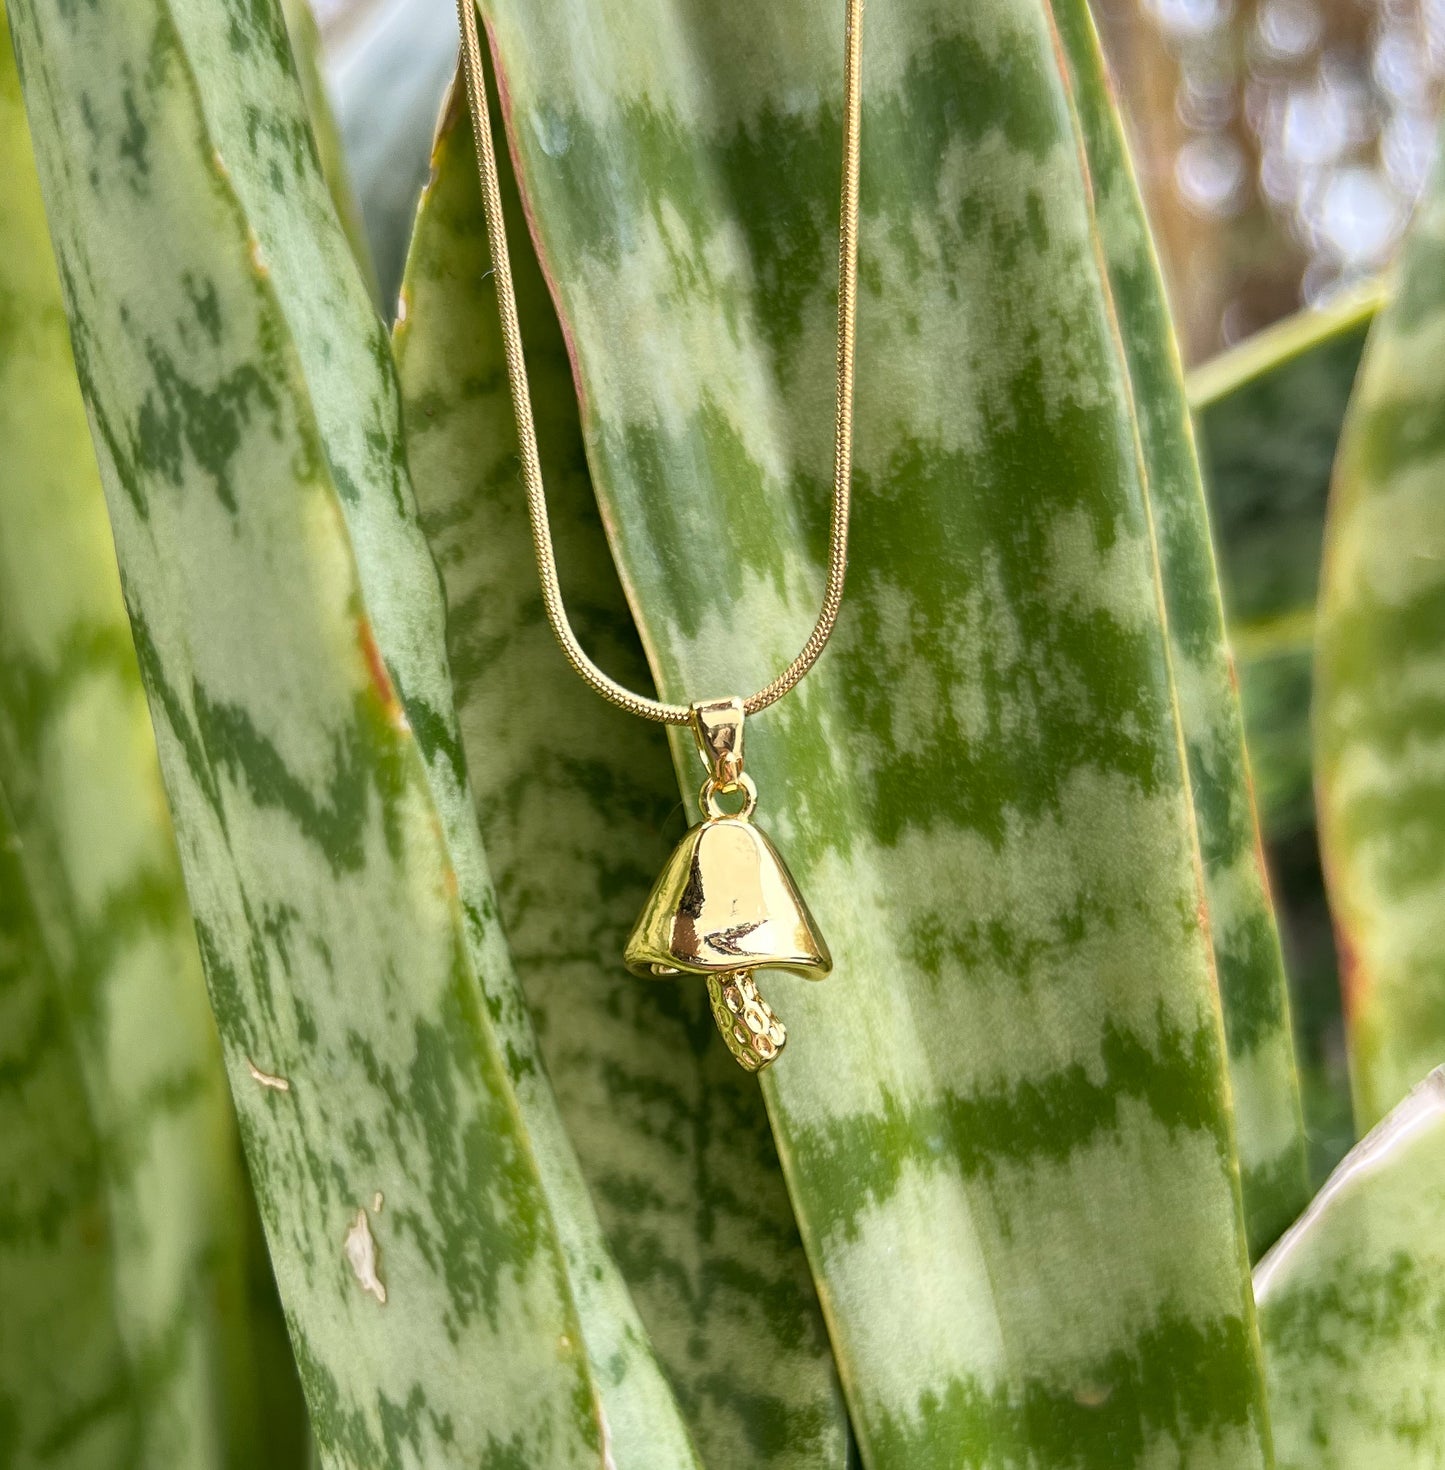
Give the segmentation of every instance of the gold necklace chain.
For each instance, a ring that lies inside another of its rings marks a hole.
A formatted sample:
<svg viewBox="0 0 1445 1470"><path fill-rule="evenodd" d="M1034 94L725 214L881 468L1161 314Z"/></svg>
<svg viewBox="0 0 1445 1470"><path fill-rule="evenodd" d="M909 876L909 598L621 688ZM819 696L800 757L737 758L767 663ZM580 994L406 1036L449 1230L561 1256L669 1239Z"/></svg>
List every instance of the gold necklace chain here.
<svg viewBox="0 0 1445 1470"><path fill-rule="evenodd" d="M462 38L462 56L478 158L483 202L500 312L505 357L518 434L522 477L545 608L553 633L574 670L602 697L628 712L665 724L690 724L693 707L654 700L629 691L598 668L579 643L565 611L553 548L500 195L474 0L457 0ZM822 606L814 626L797 656L774 680L741 702L744 713L752 715L774 703L804 677L828 642L842 605L847 559L852 464L861 72L861 25L863 0L846 0L842 187L840 207L836 409L834 475L827 576Z"/></svg>

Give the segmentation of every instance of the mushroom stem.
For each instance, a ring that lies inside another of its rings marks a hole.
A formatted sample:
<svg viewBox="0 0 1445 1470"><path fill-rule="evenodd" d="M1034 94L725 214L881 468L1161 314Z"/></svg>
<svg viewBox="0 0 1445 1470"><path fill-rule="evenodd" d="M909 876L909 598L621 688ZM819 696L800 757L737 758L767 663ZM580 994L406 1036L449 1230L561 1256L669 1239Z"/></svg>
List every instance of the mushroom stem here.
<svg viewBox="0 0 1445 1470"><path fill-rule="evenodd" d="M707 983L713 1017L724 1041L732 1055L744 1069L754 1073L774 1061L786 1044L786 1028L757 988L752 969L707 976Z"/></svg>

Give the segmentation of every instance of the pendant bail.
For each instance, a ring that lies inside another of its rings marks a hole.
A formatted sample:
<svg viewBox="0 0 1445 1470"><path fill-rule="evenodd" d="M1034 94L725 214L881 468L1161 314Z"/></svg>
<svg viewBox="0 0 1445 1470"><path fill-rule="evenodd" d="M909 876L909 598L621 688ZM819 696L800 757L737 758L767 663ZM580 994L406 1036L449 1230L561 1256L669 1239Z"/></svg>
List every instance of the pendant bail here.
<svg viewBox="0 0 1445 1470"><path fill-rule="evenodd" d="M699 753L711 781L717 787L731 789L737 786L743 775L744 702L740 697L694 702L691 707L692 726Z"/></svg>

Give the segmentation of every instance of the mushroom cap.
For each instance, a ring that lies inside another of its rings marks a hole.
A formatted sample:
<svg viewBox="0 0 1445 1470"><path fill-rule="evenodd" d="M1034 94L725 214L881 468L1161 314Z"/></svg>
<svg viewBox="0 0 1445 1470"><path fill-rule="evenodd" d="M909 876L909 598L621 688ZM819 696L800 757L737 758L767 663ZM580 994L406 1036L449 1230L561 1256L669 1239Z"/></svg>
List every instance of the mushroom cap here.
<svg viewBox="0 0 1445 1470"><path fill-rule="evenodd" d="M783 860L764 833L744 817L725 815L708 819L688 831L662 871L628 941L624 958L630 971L647 978L681 974L715 974L768 968L790 970L814 979L822 979L831 971L831 956Z"/></svg>

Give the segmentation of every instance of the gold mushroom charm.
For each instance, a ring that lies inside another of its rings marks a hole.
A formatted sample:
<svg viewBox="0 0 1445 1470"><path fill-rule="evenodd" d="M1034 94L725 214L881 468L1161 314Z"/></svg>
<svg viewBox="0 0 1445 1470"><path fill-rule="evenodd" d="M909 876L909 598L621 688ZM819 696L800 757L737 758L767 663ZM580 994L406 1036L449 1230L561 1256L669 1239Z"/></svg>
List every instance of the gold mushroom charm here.
<svg viewBox="0 0 1445 1470"><path fill-rule="evenodd" d="M774 1061L786 1043L786 1029L755 985L755 970L786 969L812 979L823 979L831 969L830 954L783 860L765 834L750 821L758 799L755 786L742 769L743 702L737 698L693 704L693 730L708 773L699 797L705 818L687 832L658 879L627 944L624 960L632 972L646 978L700 975L706 978L713 1016L732 1055L747 1070L756 1071ZM725 810L724 798L740 798L737 811Z"/></svg>

